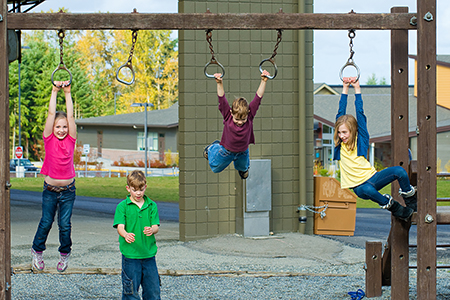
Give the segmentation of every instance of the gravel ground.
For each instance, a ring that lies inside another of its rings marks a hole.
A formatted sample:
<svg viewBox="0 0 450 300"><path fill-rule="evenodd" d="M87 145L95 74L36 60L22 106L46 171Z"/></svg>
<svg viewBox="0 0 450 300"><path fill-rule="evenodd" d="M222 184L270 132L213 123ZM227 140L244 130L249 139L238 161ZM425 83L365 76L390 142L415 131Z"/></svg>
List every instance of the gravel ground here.
<svg viewBox="0 0 450 300"><path fill-rule="evenodd" d="M260 239L256 238L247 238L237 235L226 235L198 241L182 242L178 240L178 223L163 222L157 237L158 245L157 263L161 276L162 299L318 299L350 299L349 291L365 290L365 273L363 269L365 257L365 250L330 238L314 235L304 235L297 233L286 233ZM117 233L112 227L111 217L73 216L73 245L71 258L68 270L60 275L54 270L58 259L58 230L52 230L47 243L47 249L44 253L46 273L30 273L30 251L31 243L39 218L40 211L30 207L12 207L12 264L17 273L12 276L12 299L53 299L57 300L74 299L121 299L120 256L117 240ZM437 299L450 299L450 271L439 269L437 273ZM416 299L416 270L410 270L410 299ZM383 296L374 299L390 299L390 287L383 287ZM440 263L450 264L448 255ZM97 271L102 274L85 274ZM417 263L411 259L411 264Z"/></svg>
<svg viewBox="0 0 450 300"><path fill-rule="evenodd" d="M162 299L295 299L351 299L347 292L364 289L364 276L307 276L285 277L272 277L266 278L260 277L188 276L161 276L162 286L161 295ZM12 299L24 300L43 299L120 299L121 291L121 282L120 275L90 275L74 274L70 275L48 274L22 274L13 276L13 282ZM450 299L450 292L447 278L438 278L437 283L438 294L436 299ZM410 289L410 299L416 299L416 289L415 280L411 280ZM383 287L383 296L370 299L390 299L390 287Z"/></svg>

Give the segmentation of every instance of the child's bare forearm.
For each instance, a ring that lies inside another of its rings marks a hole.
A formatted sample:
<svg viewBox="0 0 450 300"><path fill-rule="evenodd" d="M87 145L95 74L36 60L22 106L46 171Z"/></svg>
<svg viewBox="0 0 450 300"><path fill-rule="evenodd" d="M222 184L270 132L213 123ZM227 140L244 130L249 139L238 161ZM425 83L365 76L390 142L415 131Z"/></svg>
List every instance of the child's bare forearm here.
<svg viewBox="0 0 450 300"><path fill-rule="evenodd" d="M267 78L266 80L262 79L258 89L257 92L256 92L259 97L262 98L264 94L266 86L266 84Z"/></svg>
<svg viewBox="0 0 450 300"><path fill-rule="evenodd" d="M225 94L223 84L222 82L219 83L217 83L217 93L219 97L220 97L224 96L224 92Z"/></svg>

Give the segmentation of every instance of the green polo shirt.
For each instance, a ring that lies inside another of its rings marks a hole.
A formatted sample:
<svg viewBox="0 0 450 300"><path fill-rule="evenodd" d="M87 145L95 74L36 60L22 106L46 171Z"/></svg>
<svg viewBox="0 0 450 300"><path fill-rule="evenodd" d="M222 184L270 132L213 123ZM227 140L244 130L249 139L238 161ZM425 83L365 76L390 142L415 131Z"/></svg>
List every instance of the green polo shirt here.
<svg viewBox="0 0 450 300"><path fill-rule="evenodd" d="M119 203L116 208L113 227L116 228L120 224L124 224L127 232L135 233L135 241L132 243L127 243L123 237L119 235L120 252L126 257L133 259L144 259L154 257L157 252L157 247L155 237L154 235L148 236L144 235L144 227L155 225L159 225L159 216L156 203L146 196L144 196L144 203L141 208L131 201L129 194L127 198Z"/></svg>

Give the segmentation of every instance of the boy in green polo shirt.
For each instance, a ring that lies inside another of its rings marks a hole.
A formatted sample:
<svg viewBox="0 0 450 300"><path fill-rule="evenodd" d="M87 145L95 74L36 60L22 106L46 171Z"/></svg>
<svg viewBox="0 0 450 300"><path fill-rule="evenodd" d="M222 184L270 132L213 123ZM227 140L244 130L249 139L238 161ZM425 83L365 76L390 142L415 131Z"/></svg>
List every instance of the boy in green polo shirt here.
<svg viewBox="0 0 450 300"><path fill-rule="evenodd" d="M144 195L147 186L144 172L135 170L128 175L126 189L130 193L127 198L119 203L116 208L113 227L118 229L120 249L122 256L122 280L123 288L122 299L140 299L139 292L139 287L142 286L142 295L144 300L151 299L160 299L160 281L155 256L157 252L156 240L154 235L159 231L159 217L156 203Z"/></svg>

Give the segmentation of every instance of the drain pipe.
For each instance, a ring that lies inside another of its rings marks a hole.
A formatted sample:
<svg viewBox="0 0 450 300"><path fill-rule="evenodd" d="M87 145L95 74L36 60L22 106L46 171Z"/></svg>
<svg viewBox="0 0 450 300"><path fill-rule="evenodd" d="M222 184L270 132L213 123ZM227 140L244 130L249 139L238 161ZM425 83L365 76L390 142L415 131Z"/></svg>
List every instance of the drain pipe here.
<svg viewBox="0 0 450 300"><path fill-rule="evenodd" d="M313 122L312 118L314 113L313 106L313 102L309 98L313 97L313 84L312 80L313 76L313 61L308 64L307 57L313 60L313 34L312 30L298 30L298 50L299 48L298 59L299 63L298 67L299 77L298 87L299 99L299 202L299 208L308 205L307 200L309 196L313 197L313 188L312 157L308 160L311 149L308 152L308 147L312 147L313 134L311 126L308 126L308 122ZM314 217L307 218L307 211L304 209L297 209L299 221L298 232L305 234L312 234ZM298 0L299 13L313 13L313 0ZM307 80L312 81L307 85ZM310 40L311 44L307 44Z"/></svg>

